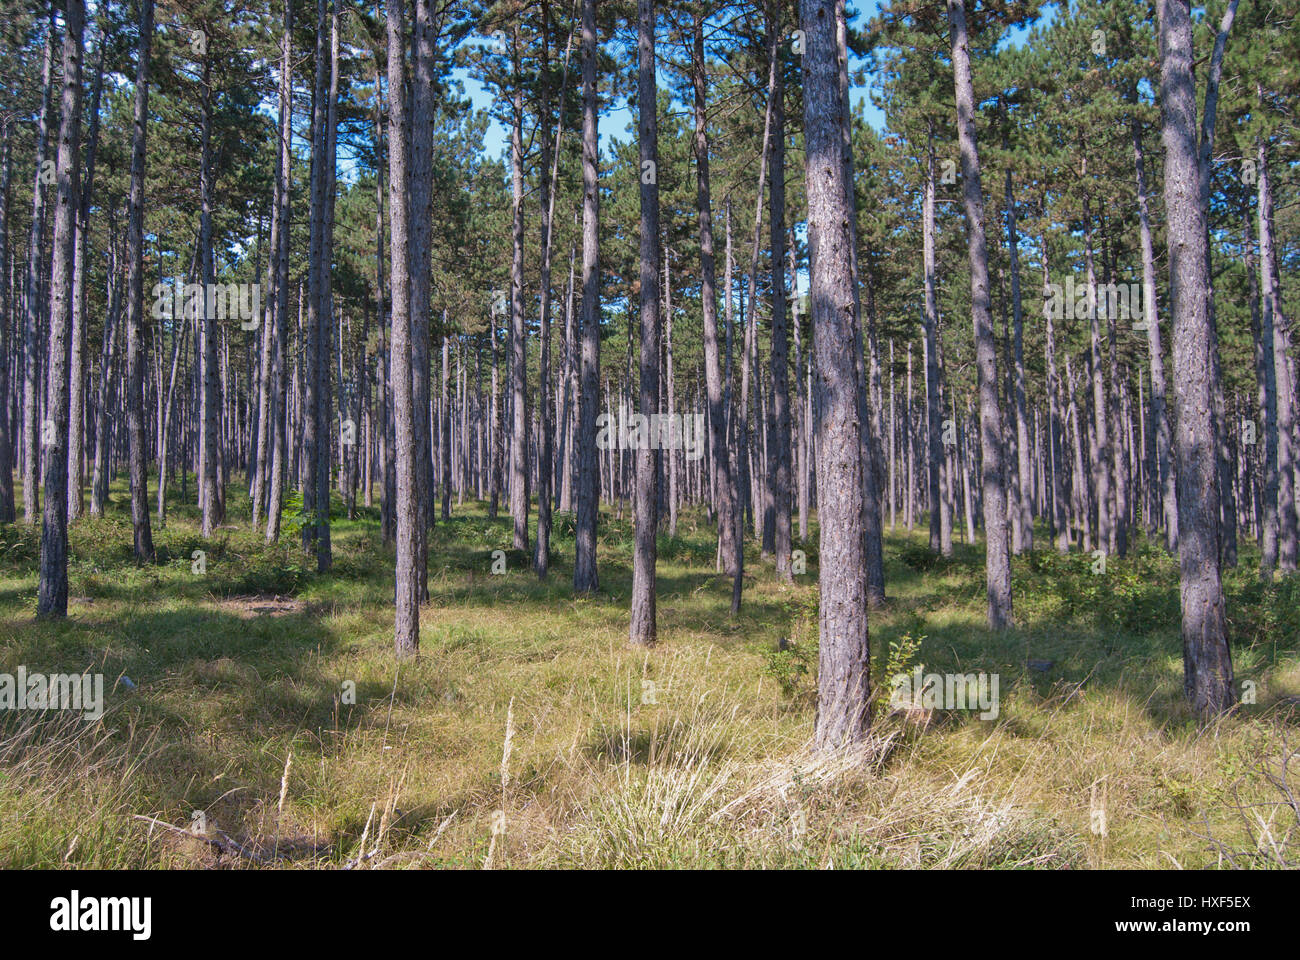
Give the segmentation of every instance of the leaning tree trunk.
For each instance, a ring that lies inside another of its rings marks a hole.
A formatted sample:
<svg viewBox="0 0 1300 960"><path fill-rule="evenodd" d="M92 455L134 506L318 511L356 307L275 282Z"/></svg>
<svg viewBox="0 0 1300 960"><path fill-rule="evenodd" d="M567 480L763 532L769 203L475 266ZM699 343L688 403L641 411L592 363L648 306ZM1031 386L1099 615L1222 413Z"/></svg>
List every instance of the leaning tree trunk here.
<svg viewBox="0 0 1300 960"><path fill-rule="evenodd" d="M857 369L854 361L856 293L852 280L849 193L842 153L836 0L801 0L801 25L805 40L803 75L810 262L810 293L817 367L817 480L820 515L820 567L818 707L813 741L819 750L834 749L863 739L868 732L870 696L867 588Z"/></svg>
<svg viewBox="0 0 1300 960"><path fill-rule="evenodd" d="M1205 721L1233 706L1235 695L1220 571L1218 469L1211 372L1205 210L1200 201L1197 157L1195 83L1192 71L1193 33L1188 0L1160 0L1161 93L1165 158L1165 197L1171 284L1176 422L1175 448L1178 488L1180 583L1185 692L1197 717Z"/></svg>
<svg viewBox="0 0 1300 960"><path fill-rule="evenodd" d="M1002 439L1002 419L998 401L996 349L990 311L988 267L980 168L975 132L973 88L971 78L964 0L948 0L948 16L952 28L951 42L962 171L964 205L967 219L973 317L979 382L983 504L986 545L986 575L989 629L1005 630L1012 625L1011 574L1007 538Z"/></svg>
<svg viewBox="0 0 1300 960"><path fill-rule="evenodd" d="M660 291L659 287L660 227L659 210L655 44L655 0L638 0L638 133L640 169L640 414L653 424L659 411L660 353ZM635 541L629 641L635 645L652 645L656 639L656 604L655 587L657 554L658 494L657 445L651 429L651 442L643 442L635 452L636 462L634 517Z"/></svg>
<svg viewBox="0 0 1300 960"><path fill-rule="evenodd" d="M68 352L73 303L74 248L80 164L81 73L84 0L66 0L63 46L63 84L57 158L57 196L53 235L53 259L50 281L49 345L46 420L42 426L43 470L45 491L37 611L39 616L65 617L67 612L67 506Z"/></svg>

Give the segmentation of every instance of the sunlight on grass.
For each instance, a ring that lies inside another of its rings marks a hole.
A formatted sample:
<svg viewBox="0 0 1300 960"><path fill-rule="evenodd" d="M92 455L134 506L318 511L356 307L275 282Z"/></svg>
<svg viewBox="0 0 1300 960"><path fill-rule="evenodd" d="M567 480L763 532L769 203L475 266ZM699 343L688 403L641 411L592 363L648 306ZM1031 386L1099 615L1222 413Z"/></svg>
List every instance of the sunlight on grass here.
<svg viewBox="0 0 1300 960"><path fill-rule="evenodd" d="M1293 743L1300 668L1296 583L1260 587L1247 558L1226 580L1238 678L1255 684L1256 701L1212 730L1198 730L1183 703L1175 563L1145 542L1096 578L1083 557L1043 552L1014 560L1018 629L997 637L985 631L982 556L975 545L959 544L953 559L928 558L922 529L886 536L888 605L870 617L877 684L899 639L921 640L908 670L998 673L1002 698L996 720L943 710L921 727L882 709L872 741L850 756L810 755L816 677L816 539L807 545L809 573L784 586L753 552L741 616L729 617L730 583L713 572L714 545L702 516L683 515L680 538L660 538L658 648L639 652L626 646L632 524L602 516L599 596L571 596L572 527L558 514L551 578L540 582L510 543L509 520L468 504L430 535L430 602L421 613L421 657L398 667L392 656L392 551L380 544L377 509L333 526L334 570L321 577L295 543L269 548L236 516L209 542L199 537L193 508L175 502L156 537L158 565L132 565L126 490L116 483L108 516L72 526L68 622L34 620L36 534L20 524L0 528L0 670L103 671L109 711L95 724L55 713L0 713L0 867L318 866L457 867L502 867L1212 867L1285 834L1274 822L1263 841L1240 808L1277 797L1259 769ZM507 572L491 574L495 549L507 550ZM512 737L503 785L502 758L508 711Z"/></svg>

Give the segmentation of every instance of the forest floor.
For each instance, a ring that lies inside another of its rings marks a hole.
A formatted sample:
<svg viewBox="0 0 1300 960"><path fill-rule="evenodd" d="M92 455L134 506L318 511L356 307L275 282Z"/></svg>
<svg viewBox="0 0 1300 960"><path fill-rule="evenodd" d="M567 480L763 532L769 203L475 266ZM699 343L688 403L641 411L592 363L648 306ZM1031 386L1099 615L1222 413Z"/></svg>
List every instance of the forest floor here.
<svg viewBox="0 0 1300 960"><path fill-rule="evenodd" d="M539 583L522 554L506 551L507 571L493 575L493 552L510 544L509 520L468 502L432 532L419 659L397 665L393 656L392 552L381 545L377 508L348 521L335 500L333 571L321 576L297 545L268 548L249 530L247 493L230 490L230 524L203 542L193 507L172 503L166 527L153 530L160 562L141 569L132 564L128 494L116 483L108 516L72 525L69 617L62 623L35 619L39 527L0 526L0 672L103 672L106 712L98 722L67 712L0 711L0 867L430 867L950 867L1147 868L1265 865L1296 859L1300 820L1270 775L1300 795L1300 754L1281 772L1282 759L1300 746L1300 578L1263 588L1255 577L1258 555L1249 544L1225 584L1237 680L1254 682L1255 702L1211 728L1198 730L1183 701L1176 561L1145 541L1095 574L1091 556L1042 550L1013 560L1016 630L999 636L986 631L982 548L959 543L951 560L928 555L925 529L889 531L885 544L888 606L870 615L875 682L903 671L997 674L998 716L937 709L926 722L880 709L873 742L848 755L821 759L807 750L815 709L817 567L816 530L807 545L807 572L789 587L752 551L741 615L729 616L730 582L713 574L714 541L701 515L683 516L677 538L659 538L658 646L648 652L627 646L632 539L631 519L601 515L598 597L572 597L572 517L558 514L550 579Z"/></svg>

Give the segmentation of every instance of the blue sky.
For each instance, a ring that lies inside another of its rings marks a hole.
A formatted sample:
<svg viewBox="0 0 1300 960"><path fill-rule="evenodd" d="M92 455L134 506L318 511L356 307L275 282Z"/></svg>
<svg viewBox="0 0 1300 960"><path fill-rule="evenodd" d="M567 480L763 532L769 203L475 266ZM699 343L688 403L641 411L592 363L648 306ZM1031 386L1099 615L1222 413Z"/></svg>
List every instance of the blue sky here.
<svg viewBox="0 0 1300 960"><path fill-rule="evenodd" d="M600 116L598 129L602 145L616 139L625 141L630 138L629 128L633 122L633 114L627 106L619 106ZM884 129L885 119L883 112L877 108L871 100L868 86L856 86L849 92L854 109L862 103L866 121L878 131ZM492 96L484 86L472 77L466 69L460 68L452 72L454 76L462 82L476 109L486 109L491 106ZM499 158L504 155L508 146L508 130L493 119L485 137L485 147L490 157ZM855 12L850 21L856 26L864 24L877 14L880 0L861 0L851 5ZM1009 45L1019 45L1029 31L1024 29L1012 31L1004 42ZM1054 4L1044 9L1043 20L1050 20L1054 13Z"/></svg>
<svg viewBox="0 0 1300 960"><path fill-rule="evenodd" d="M602 146L613 139L625 141L631 136L628 128L634 123L634 115L627 106L619 106L600 116L598 128ZM492 95L484 86L472 77L465 68L457 68L452 75L462 82L476 109L487 109L492 104ZM497 121L492 120L485 138L485 147L488 154L496 159L505 155L509 143L508 130ZM850 92L854 106L865 99L866 120L878 129L883 128L884 116L871 102L865 87L857 87ZM880 0L864 0L853 5L858 11L851 21L856 25L866 21L876 14Z"/></svg>

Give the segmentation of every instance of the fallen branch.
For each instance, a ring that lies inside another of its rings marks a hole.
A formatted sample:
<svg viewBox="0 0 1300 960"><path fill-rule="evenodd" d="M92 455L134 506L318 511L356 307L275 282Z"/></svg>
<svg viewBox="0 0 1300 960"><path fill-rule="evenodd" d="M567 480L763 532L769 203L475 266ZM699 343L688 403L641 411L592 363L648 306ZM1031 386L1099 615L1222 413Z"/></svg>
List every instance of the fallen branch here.
<svg viewBox="0 0 1300 960"><path fill-rule="evenodd" d="M144 815L133 815L135 819L165 828L175 833L205 842L223 853L233 854L257 863L268 863L267 859L246 848L218 829L214 834L201 833Z"/></svg>

